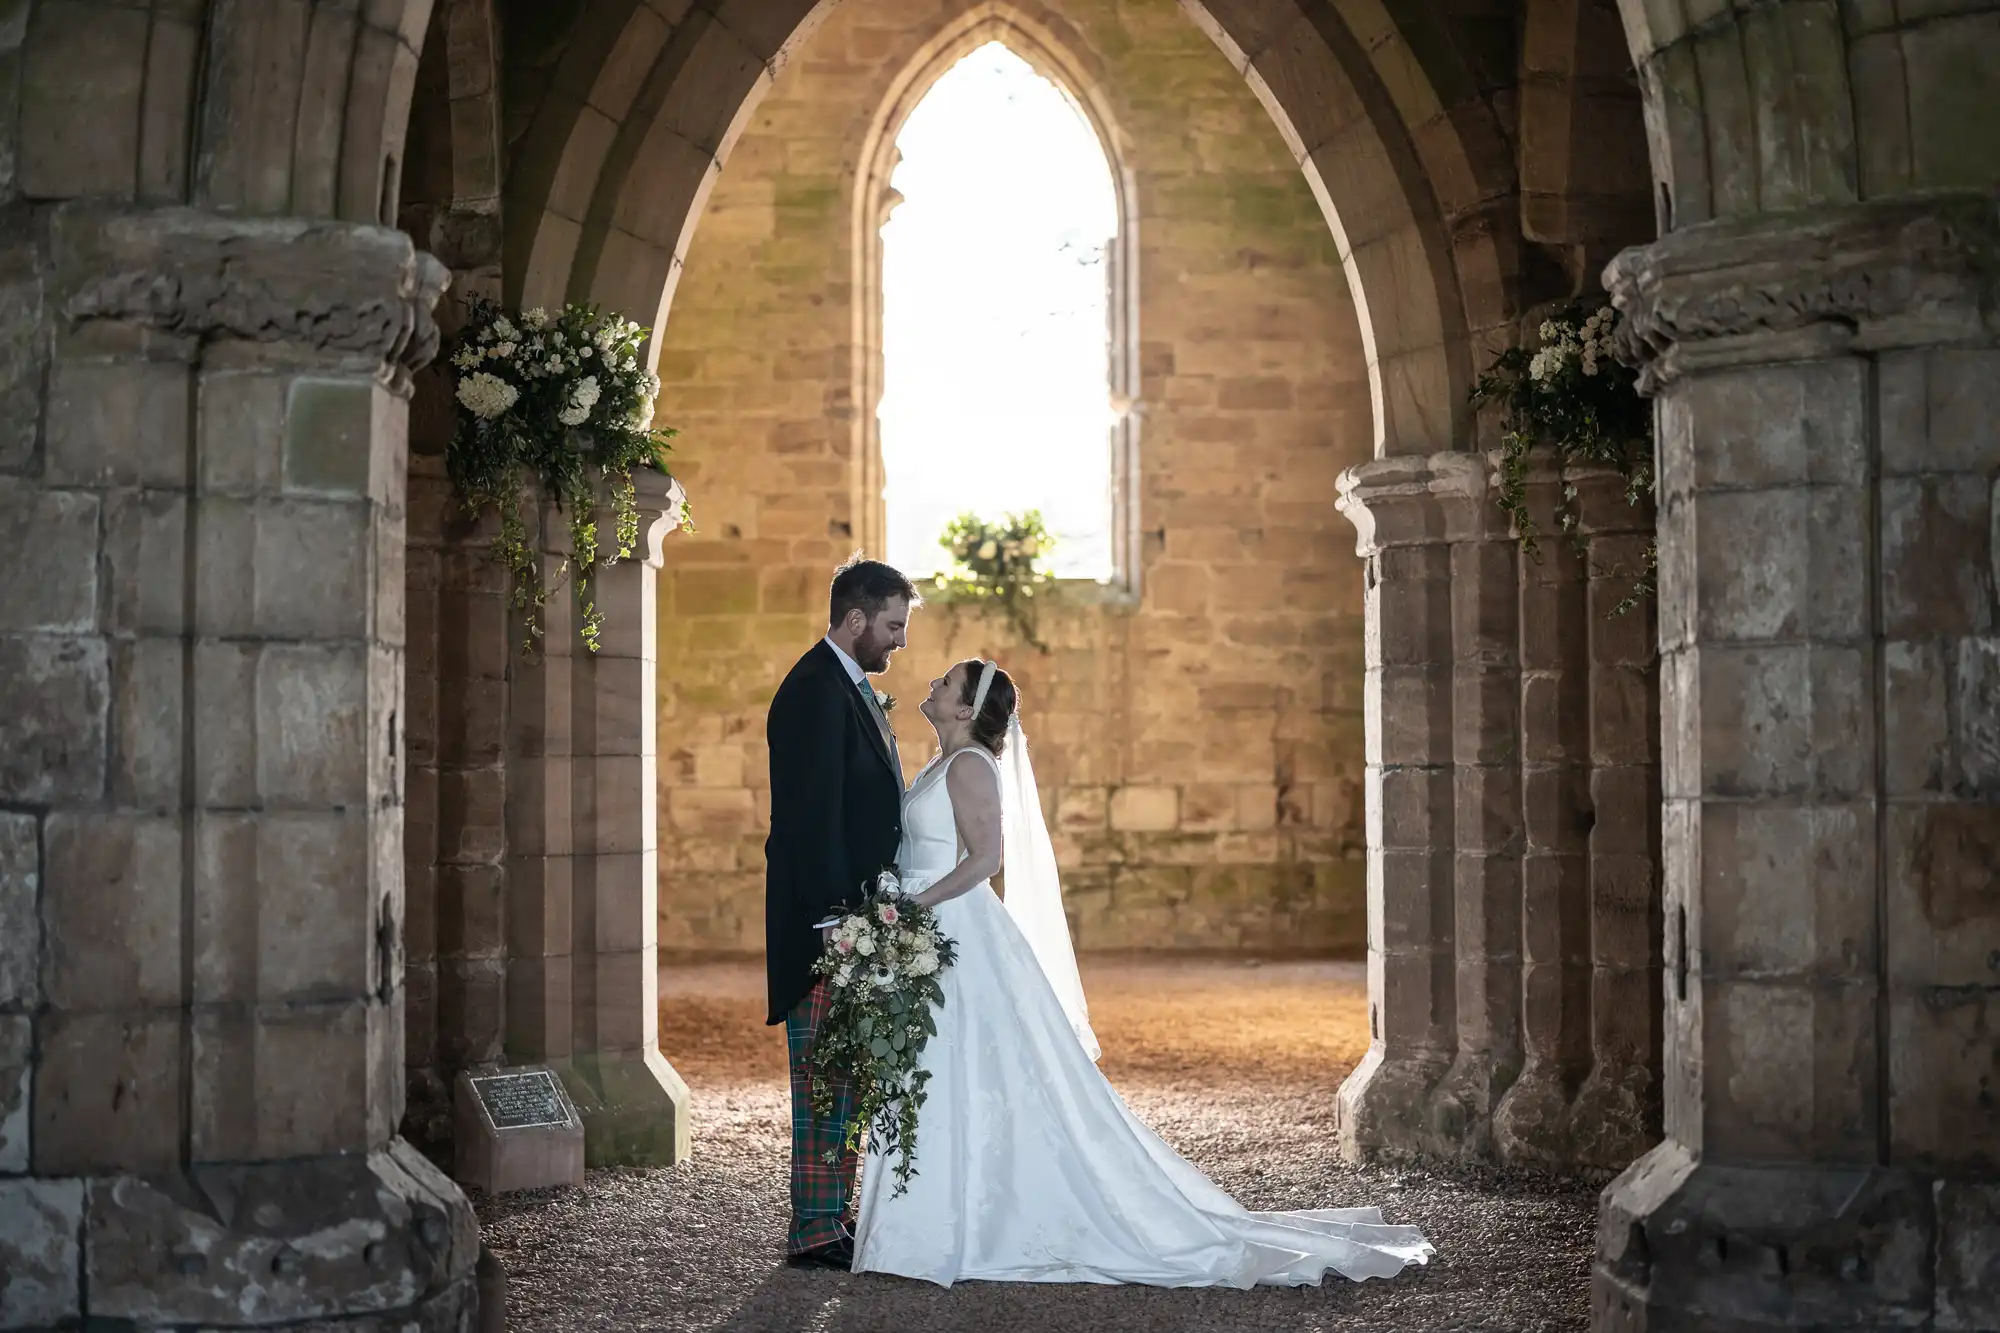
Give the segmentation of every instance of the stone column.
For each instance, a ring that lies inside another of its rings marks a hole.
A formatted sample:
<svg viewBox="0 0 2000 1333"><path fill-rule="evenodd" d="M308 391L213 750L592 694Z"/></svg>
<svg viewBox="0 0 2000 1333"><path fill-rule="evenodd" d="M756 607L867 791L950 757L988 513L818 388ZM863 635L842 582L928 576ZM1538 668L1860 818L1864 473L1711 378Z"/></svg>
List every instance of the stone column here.
<svg viewBox="0 0 2000 1333"><path fill-rule="evenodd" d="M1492 459L1480 458L1488 498L1463 498L1465 540L1450 547L1452 586L1454 817L1454 925L1457 1057L1435 1096L1432 1114L1441 1150L1474 1159L1491 1156L1494 1111L1522 1068L1521 996L1522 850L1518 545L1501 510L1490 498Z"/></svg>
<svg viewBox="0 0 2000 1333"><path fill-rule="evenodd" d="M1432 1092L1453 1061L1457 1038L1453 700L1455 673L1452 542L1473 535L1486 497L1486 468L1475 454L1387 457L1350 469L1340 478L1338 508L1354 525L1365 568L1365 703L1371 1049L1339 1091L1339 1146L1349 1159L1440 1152L1430 1108Z"/></svg>
<svg viewBox="0 0 2000 1333"><path fill-rule="evenodd" d="M1615 262L1606 275L1658 394L1666 965L1665 1141L1623 1174L1602 1199L1594 1299L1599 1329L2000 1327L2000 881L2000 656L1995 479L2000 470L2000 331L1993 322L2000 229L1991 195L1816 207L1813 211L1692 225Z"/></svg>
<svg viewBox="0 0 2000 1333"><path fill-rule="evenodd" d="M117 212L76 205L15 226L4 238L8 318L32 323L4 369L16 406L40 401L41 446L5 456L0 522L0 678L10 683L0 726L0 1306L0 1326L112 1321L146 1325L466 1326L477 1240L471 1212L454 1186L395 1133L403 1102L401 737L406 373L436 349L429 315L444 273L399 233L360 225L232 218L178 208Z"/></svg>
<svg viewBox="0 0 2000 1333"><path fill-rule="evenodd" d="M1631 504L1623 477L1605 468L1566 468L1563 479L1575 494L1588 583L1586 608L1589 790L1588 874L1590 1068L1571 1108L1567 1149L1571 1163L1601 1170L1620 1170L1660 1138L1661 980L1661 911L1659 866L1658 675L1654 598L1635 592L1656 527L1651 500Z"/></svg>
<svg viewBox="0 0 2000 1333"><path fill-rule="evenodd" d="M1588 644L1589 634L1585 564L1558 519L1558 498L1564 483L1550 451L1537 451L1528 465L1525 502L1538 534L1535 555L1523 554L1519 565L1521 815L1523 834L1521 877L1522 1021L1525 1064L1495 1114L1494 1137L1502 1159L1562 1167L1571 1160L1569 1105L1588 1068L1590 1007Z"/></svg>
<svg viewBox="0 0 2000 1333"><path fill-rule="evenodd" d="M568 587L546 601L545 638L534 660L516 658L510 795L509 1050L512 1057L556 1063L585 1123L587 1160L594 1165L666 1165L684 1159L688 1150L687 1088L658 1050L657 657L657 578L664 539L673 530L683 499L677 485L657 473L635 474L640 512L639 544L632 557L599 569L590 592L604 618L598 652L590 652L576 635L576 602ZM540 520L545 572L552 576L568 543L568 516L544 506ZM607 502L596 513L601 542L611 542L616 516Z"/></svg>

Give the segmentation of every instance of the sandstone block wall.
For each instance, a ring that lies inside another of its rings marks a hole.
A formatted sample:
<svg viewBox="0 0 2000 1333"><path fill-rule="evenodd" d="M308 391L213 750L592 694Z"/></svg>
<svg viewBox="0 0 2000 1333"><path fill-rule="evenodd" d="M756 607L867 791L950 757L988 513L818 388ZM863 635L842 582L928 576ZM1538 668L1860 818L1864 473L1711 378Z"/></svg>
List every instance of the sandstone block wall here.
<svg viewBox="0 0 2000 1333"><path fill-rule="evenodd" d="M909 702L895 722L911 770L929 754L929 731L914 707L930 677L961 655L998 654L1020 678L1080 945L1088 947L1359 951L1364 938L1361 563L1333 503L1338 473L1369 455L1373 429L1359 329L1326 222L1268 113L1219 51L1170 0L1022 7L1090 74L1113 112L1136 187L1142 424L1136 494L1143 537L1141 595L1132 605L1086 594L1046 615L1047 657L1020 644L997 617L935 606L917 616L910 650L883 686ZM897 73L967 4L899 0L837 9L795 52L736 144L697 232L661 344L662 418L683 429L675 465L696 499L699 534L678 544L662 582L660 943L664 949L758 951L762 946L762 842L768 825L763 713L781 675L823 630L827 579L858 541L854 415L875 410L855 389L854 198L857 147Z"/></svg>

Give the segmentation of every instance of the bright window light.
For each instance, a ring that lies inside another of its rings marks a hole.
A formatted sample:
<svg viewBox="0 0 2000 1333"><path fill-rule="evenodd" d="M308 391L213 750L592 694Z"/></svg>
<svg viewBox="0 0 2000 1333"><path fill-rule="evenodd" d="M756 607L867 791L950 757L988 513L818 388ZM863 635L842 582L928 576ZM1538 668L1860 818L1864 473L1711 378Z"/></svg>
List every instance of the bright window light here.
<svg viewBox="0 0 2000 1333"><path fill-rule="evenodd" d="M935 572L948 562L936 539L952 517L970 510L984 519L1037 508L1058 541L1050 566L1062 578L1111 578L1111 403L1108 367L1107 256L1119 222L1111 169L1094 129L1070 96L997 41L973 51L939 79L909 116L896 142L901 157L890 184L904 198L883 229L884 390L879 410L884 466L888 559L914 577Z"/></svg>

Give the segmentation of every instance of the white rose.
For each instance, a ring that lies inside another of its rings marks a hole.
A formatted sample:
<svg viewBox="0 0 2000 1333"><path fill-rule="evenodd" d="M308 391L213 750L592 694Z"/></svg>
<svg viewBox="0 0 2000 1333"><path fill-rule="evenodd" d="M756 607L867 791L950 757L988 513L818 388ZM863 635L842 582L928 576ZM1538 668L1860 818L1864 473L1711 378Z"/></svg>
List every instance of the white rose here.
<svg viewBox="0 0 2000 1333"><path fill-rule="evenodd" d="M492 420L505 413L518 399L518 390L504 380L489 373L481 372L462 380L456 392L458 401L482 420Z"/></svg>
<svg viewBox="0 0 2000 1333"><path fill-rule="evenodd" d="M650 428L654 419L655 407L654 401L651 397L642 396L635 404L628 422L629 428L634 431L646 431Z"/></svg>
<svg viewBox="0 0 2000 1333"><path fill-rule="evenodd" d="M855 942L855 951L865 957L874 954L876 947L875 942L871 935L862 935Z"/></svg>

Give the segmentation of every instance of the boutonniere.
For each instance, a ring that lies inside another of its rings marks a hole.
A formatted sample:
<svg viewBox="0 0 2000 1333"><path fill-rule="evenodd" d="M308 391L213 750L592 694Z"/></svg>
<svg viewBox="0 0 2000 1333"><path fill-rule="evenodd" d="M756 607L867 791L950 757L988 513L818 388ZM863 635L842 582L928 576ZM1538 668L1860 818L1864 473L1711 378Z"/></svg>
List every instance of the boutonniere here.
<svg viewBox="0 0 2000 1333"><path fill-rule="evenodd" d="M885 714L893 711L897 705L896 697L884 691L876 690L874 696L879 706Z"/></svg>

